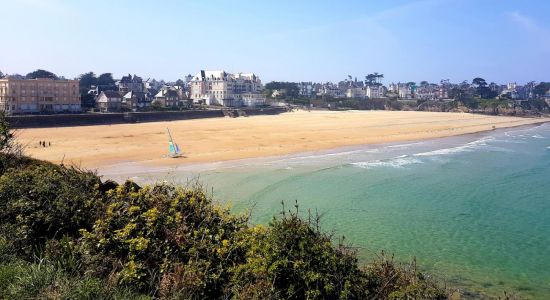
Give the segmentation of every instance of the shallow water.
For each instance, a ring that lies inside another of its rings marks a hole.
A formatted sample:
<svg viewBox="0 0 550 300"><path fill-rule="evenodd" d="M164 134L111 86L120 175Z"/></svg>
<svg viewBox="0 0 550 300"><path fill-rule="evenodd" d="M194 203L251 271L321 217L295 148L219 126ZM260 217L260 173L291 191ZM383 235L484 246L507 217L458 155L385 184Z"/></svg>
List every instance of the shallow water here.
<svg viewBox="0 0 550 300"><path fill-rule="evenodd" d="M162 179L184 183L189 178L200 176L201 181L213 187L216 199L231 202L235 212L253 208L252 222L266 223L280 212L282 199L291 207L296 198L303 213L313 209L323 214L323 227L341 235L361 249L361 257L367 259L383 250L394 253L399 260L408 260L415 255L419 265L453 285L488 294L501 295L504 290L519 292L525 298L550 299L550 123L541 126L510 129L478 134L419 142L347 148L328 152L310 153L274 158L246 160L234 162L191 166L139 175L135 179L141 182Z"/></svg>

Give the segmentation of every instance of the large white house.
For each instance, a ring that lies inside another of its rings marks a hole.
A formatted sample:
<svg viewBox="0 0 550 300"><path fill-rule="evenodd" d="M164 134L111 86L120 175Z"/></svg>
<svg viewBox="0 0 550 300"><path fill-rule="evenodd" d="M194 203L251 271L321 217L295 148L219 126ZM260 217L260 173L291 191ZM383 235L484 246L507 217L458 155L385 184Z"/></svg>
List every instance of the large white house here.
<svg viewBox="0 0 550 300"><path fill-rule="evenodd" d="M361 87L348 87L346 91L346 98L355 99L364 99L366 96L365 89Z"/></svg>
<svg viewBox="0 0 550 300"><path fill-rule="evenodd" d="M190 96L194 103L203 103L209 105L219 105L232 107L265 105L265 97L261 94L262 88L261 80L253 73L239 73L233 74L223 71L208 71L202 70L190 80Z"/></svg>
<svg viewBox="0 0 550 300"><path fill-rule="evenodd" d="M366 89L366 96L371 99L381 98L384 97L384 88L382 85L378 86L372 85L374 86L367 86Z"/></svg>

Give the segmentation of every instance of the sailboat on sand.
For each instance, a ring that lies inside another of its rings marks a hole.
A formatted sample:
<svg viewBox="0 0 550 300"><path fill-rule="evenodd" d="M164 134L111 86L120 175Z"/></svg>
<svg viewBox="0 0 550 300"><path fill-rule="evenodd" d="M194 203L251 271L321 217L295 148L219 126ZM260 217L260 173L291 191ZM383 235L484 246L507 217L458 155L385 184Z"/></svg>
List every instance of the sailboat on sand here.
<svg viewBox="0 0 550 300"><path fill-rule="evenodd" d="M179 145L174 142L170 132L169 128L167 128L167 131L169 139L169 157L174 158L181 157L182 155L181 151L180 150Z"/></svg>

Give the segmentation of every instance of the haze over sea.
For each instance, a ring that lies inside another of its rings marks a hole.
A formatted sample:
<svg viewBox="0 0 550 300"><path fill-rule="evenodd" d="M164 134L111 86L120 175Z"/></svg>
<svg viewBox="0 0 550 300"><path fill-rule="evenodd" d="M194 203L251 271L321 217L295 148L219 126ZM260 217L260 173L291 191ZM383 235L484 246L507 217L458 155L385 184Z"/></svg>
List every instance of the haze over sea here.
<svg viewBox="0 0 550 300"><path fill-rule="evenodd" d="M415 256L419 264L432 274L444 279L452 286L459 286L471 291L500 296L504 290L518 292L525 298L550 299L550 123L541 126L514 128L470 135L426 141L358 147L273 158L253 159L233 162L181 167L167 173L143 175L135 179L142 182L162 178L183 183L189 178L200 176L200 181L213 187L215 199L230 201L235 211L243 211L252 207L252 222L267 223L282 210L281 200L285 200L287 209L292 207L296 198L303 213L310 209L323 214L323 228L336 233L360 248L361 259L367 260L383 250L395 254L397 259L406 261Z"/></svg>

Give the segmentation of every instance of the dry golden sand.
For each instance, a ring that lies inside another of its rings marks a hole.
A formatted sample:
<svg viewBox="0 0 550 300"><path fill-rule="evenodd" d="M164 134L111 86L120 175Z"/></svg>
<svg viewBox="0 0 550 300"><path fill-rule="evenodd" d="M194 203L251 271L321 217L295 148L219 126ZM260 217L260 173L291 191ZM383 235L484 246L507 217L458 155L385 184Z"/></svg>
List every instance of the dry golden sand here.
<svg viewBox="0 0 550 300"><path fill-rule="evenodd" d="M302 111L270 116L202 119L134 124L87 126L52 128L24 129L18 131L19 142L27 146L25 152L33 157L59 163L64 159L65 163L73 163L92 168L127 162L134 162L157 165L173 165L202 162L209 162L278 155L335 148L344 146L436 138L478 132L487 130L545 122L550 120L546 118L526 118L491 116L457 113L417 112L395 111L347 111L339 112L321 111L309 112ZM164 157L168 150L166 128L171 130L174 139L183 150L185 157L174 159ZM42 148L38 144L41 139L51 142L51 147Z"/></svg>

